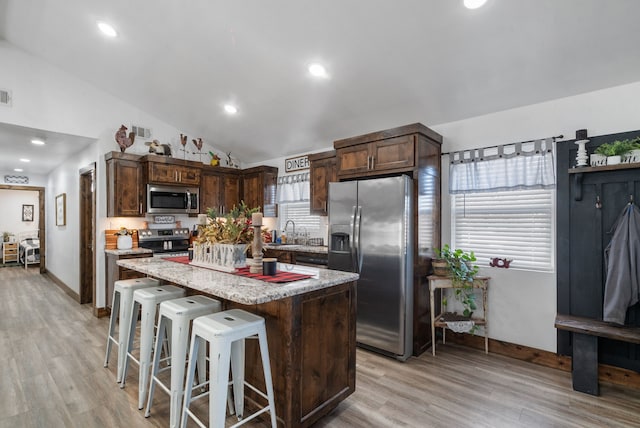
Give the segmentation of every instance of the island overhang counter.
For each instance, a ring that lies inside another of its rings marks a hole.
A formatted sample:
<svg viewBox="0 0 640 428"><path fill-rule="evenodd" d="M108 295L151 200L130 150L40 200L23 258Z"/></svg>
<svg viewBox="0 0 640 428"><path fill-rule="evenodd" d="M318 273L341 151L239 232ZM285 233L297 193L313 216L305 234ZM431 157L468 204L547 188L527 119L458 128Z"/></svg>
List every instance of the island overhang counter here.
<svg viewBox="0 0 640 428"><path fill-rule="evenodd" d="M265 318L266 323L278 424L287 427L305 427L311 425L330 412L343 400L355 391L356 325L356 282L358 275L353 273L283 264L278 264L278 269L312 275L312 278L286 283L271 283L218 271L165 260L158 257L117 260L118 265L185 287L189 294L205 294L220 300L224 309L240 308ZM263 390L264 383L256 341L246 341L246 380Z"/></svg>

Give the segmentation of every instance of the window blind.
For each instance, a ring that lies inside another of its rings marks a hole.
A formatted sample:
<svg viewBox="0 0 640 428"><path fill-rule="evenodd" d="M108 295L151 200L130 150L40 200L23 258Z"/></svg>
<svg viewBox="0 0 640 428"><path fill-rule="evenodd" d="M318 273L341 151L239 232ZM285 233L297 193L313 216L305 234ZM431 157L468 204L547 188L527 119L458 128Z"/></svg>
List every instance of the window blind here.
<svg viewBox="0 0 640 428"><path fill-rule="evenodd" d="M452 195L452 235L453 247L475 252L479 266L487 266L490 259L496 257L512 259L510 267L527 270L552 271L554 267L554 232L553 227L554 189L534 189L532 190L520 190Z"/></svg>
<svg viewBox="0 0 640 428"><path fill-rule="evenodd" d="M281 232L284 228L287 220L294 220L297 233L304 231L312 233L318 233L320 230L320 216L310 215L310 206L309 202L297 202L295 203L285 203L279 204L278 228ZM288 231L292 233L292 227L290 226Z"/></svg>

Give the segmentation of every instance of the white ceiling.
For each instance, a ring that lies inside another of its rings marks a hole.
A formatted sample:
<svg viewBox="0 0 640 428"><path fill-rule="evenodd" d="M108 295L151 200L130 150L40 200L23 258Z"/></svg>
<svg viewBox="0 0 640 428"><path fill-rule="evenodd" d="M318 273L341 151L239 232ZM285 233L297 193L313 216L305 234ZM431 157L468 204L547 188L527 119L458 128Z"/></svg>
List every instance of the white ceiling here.
<svg viewBox="0 0 640 428"><path fill-rule="evenodd" d="M89 145L93 139L8 124L0 123L0 167L0 171L11 172L17 175L24 175L35 174L45 176L64 161ZM31 143L32 138L46 141L44 146L35 145ZM24 172L13 172L14 168L22 168ZM27 159L31 162L23 162L19 159Z"/></svg>
<svg viewBox="0 0 640 428"><path fill-rule="evenodd" d="M0 37L155 116L173 126L236 155L242 162L255 162L326 147L337 139L415 122L434 125L640 80L640 0L489 0L481 10L466 10L460 0L268 0L223 1L219 0L0 0ZM332 78L322 81L314 80L305 72L309 61L322 60ZM97 19L109 21L119 33L119 38L107 40L95 29ZM231 118L222 113L222 105L229 100L238 103L239 114Z"/></svg>

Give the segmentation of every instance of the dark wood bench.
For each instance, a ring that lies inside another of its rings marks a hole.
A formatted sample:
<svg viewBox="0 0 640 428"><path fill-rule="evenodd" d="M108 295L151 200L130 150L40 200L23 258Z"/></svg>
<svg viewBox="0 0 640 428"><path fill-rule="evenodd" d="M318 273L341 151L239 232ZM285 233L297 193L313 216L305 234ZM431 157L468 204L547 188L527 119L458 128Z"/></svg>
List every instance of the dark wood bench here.
<svg viewBox="0 0 640 428"><path fill-rule="evenodd" d="M594 395L599 395L598 374L598 337L602 337L636 344L640 344L640 327L621 326L594 319L558 314L555 321L555 328L572 332L572 377L574 390Z"/></svg>

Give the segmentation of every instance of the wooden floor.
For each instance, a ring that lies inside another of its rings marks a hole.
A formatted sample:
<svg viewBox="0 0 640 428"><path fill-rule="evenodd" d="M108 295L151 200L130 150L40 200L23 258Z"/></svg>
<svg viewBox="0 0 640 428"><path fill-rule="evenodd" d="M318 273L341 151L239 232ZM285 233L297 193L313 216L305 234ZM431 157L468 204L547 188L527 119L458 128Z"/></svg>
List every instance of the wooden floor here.
<svg viewBox="0 0 640 428"><path fill-rule="evenodd" d="M605 384L601 386L601 397L595 397L572 391L569 373L453 345L441 345L435 358L429 353L402 363L358 349L356 391L330 415L317 423L316 427L640 427L640 391ZM115 382L115 353L109 368L102 368L108 320L93 318L89 305L80 306L34 268L0 268L0 427L14 428L45 427L168 427L167 395L157 391L152 416L146 420L137 407L137 371L131 370L126 389L121 390Z"/></svg>

